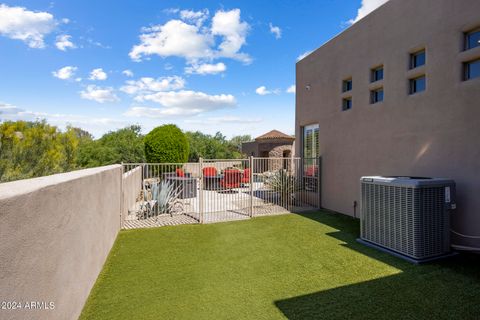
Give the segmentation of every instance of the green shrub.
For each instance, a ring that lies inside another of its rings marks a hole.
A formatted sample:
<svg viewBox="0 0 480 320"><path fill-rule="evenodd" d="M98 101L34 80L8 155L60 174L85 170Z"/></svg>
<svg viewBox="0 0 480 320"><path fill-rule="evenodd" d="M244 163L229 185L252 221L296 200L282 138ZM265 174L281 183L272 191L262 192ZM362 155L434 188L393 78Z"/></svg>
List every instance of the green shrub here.
<svg viewBox="0 0 480 320"><path fill-rule="evenodd" d="M187 162L189 153L189 143L184 133L175 125L171 124L158 127L154 129L145 136L144 145L145 143L145 156L148 163L182 163Z"/></svg>

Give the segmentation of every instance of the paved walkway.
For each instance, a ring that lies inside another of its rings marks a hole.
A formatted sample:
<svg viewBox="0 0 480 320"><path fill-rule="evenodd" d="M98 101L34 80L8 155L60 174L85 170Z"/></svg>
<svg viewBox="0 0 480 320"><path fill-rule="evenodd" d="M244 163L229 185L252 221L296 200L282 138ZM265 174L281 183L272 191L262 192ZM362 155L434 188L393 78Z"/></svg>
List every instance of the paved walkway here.
<svg viewBox="0 0 480 320"><path fill-rule="evenodd" d="M131 209L131 215L127 216L126 220L124 224L124 229L147 228L174 225L199 223L200 218L199 212L203 211L203 223L211 223L249 219L251 215L250 208L253 207L253 215L258 216L282 214L301 211L312 210L308 205L296 207L289 207L281 206L281 201L275 193L267 189L265 189L263 183L254 183L252 196L250 193L250 189L246 187L229 190L202 190L202 199L199 198L200 192L197 188L196 197L185 199L180 199L182 208L184 214L166 215L139 220L134 212L136 211Z"/></svg>
<svg viewBox="0 0 480 320"><path fill-rule="evenodd" d="M145 219L141 220L127 220L125 221L123 229L127 229L148 228L166 226L170 226L186 224L195 224L199 222L197 220L189 216L181 214L182 215L176 215L172 216L168 215L162 215L155 217Z"/></svg>

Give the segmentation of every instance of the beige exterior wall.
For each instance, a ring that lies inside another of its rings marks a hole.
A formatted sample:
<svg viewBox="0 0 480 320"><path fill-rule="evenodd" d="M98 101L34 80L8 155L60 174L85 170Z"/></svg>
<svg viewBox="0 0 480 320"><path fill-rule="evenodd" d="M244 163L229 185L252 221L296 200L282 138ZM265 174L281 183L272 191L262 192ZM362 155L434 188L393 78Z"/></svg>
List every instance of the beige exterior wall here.
<svg viewBox="0 0 480 320"><path fill-rule="evenodd" d="M319 123L319 146L322 159L322 207L352 215L354 214L353 202L360 199L359 178L364 175L415 175L454 178L457 183L457 200L458 208L453 218L453 229L467 235L480 236L480 79L462 81L462 63L480 57L480 47L463 52L463 33L480 25L480 0L392 0L297 63L296 116L296 137L302 137L301 128L306 125ZM425 92L414 95L408 95L408 79L426 73L427 87ZM427 61L425 66L409 71L409 53L426 48ZM384 64L384 80L377 83L370 84L370 68ZM370 105L370 90L382 85L384 89L384 102ZM452 235L454 244L480 246L480 240ZM353 91L342 95L342 79L353 78ZM353 109L341 112L342 98L352 95ZM301 143L297 143L297 154L301 154Z"/></svg>
<svg viewBox="0 0 480 320"><path fill-rule="evenodd" d="M16 301L24 303L28 301L53 302L56 307L52 310L0 310L0 319L77 319L120 229L121 185L121 165L110 166L32 179L0 184L0 301Z"/></svg>
<svg viewBox="0 0 480 320"><path fill-rule="evenodd" d="M262 153L263 154L268 157L283 157L283 151L287 150L291 151L289 157L292 157L294 153L293 149L294 147L294 141L290 140L278 139L271 139L271 141L267 140L247 142L248 143L242 143L242 152L247 156L262 157Z"/></svg>
<svg viewBox="0 0 480 320"><path fill-rule="evenodd" d="M123 198L122 215L121 219L122 225L128 215L128 211L135 208L136 201L142 190L142 168L143 167L139 166L123 174Z"/></svg>

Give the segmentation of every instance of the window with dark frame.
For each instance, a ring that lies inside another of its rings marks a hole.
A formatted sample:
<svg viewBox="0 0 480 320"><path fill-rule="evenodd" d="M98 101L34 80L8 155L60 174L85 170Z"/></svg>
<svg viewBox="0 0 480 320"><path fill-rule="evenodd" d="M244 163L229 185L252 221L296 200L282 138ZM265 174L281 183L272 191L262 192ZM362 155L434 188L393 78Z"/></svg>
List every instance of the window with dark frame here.
<svg viewBox="0 0 480 320"><path fill-rule="evenodd" d="M383 66L381 66L376 68L375 68L371 70L371 82L375 82L383 79L384 75L384 70Z"/></svg>
<svg viewBox="0 0 480 320"><path fill-rule="evenodd" d="M465 81L473 79L480 77L480 59L479 59L464 63L464 79Z"/></svg>
<svg viewBox="0 0 480 320"><path fill-rule="evenodd" d="M426 54L425 50L422 50L411 54L410 57L410 69L413 69L422 66L426 64Z"/></svg>
<svg viewBox="0 0 480 320"><path fill-rule="evenodd" d="M342 101L342 111L346 111L351 109L352 107L352 98L350 97L346 98L345 97Z"/></svg>
<svg viewBox="0 0 480 320"><path fill-rule="evenodd" d="M302 138L303 148L303 154L304 158L317 158L319 155L319 147L318 143L319 135L319 125L318 124L314 125L310 125L303 127L303 134Z"/></svg>
<svg viewBox="0 0 480 320"><path fill-rule="evenodd" d="M422 92L426 90L426 78L425 76L421 76L413 79L410 79L410 95L416 94L417 93Z"/></svg>
<svg viewBox="0 0 480 320"><path fill-rule="evenodd" d="M480 28L478 28L476 29L465 33L465 43L464 48L465 50L469 50L480 46Z"/></svg>
<svg viewBox="0 0 480 320"><path fill-rule="evenodd" d="M342 92L346 92L351 91L353 86L352 80L351 78L349 79L343 80L342 91Z"/></svg>
<svg viewBox="0 0 480 320"><path fill-rule="evenodd" d="M380 89L372 90L371 93L371 104L376 104L374 103L382 102L384 99L384 92L383 88L378 88Z"/></svg>

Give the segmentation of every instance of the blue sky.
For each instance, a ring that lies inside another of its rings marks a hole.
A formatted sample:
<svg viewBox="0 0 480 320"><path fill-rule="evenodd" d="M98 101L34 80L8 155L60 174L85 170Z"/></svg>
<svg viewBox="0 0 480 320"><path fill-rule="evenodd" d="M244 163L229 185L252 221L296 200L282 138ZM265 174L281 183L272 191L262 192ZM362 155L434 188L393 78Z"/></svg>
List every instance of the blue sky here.
<svg viewBox="0 0 480 320"><path fill-rule="evenodd" d="M349 26L352 21L360 18L387 0L251 1L43 1L0 1L0 120L45 118L51 123L64 127L67 123L84 128L98 137L107 131L133 124L141 124L144 133L161 124L174 123L184 130L198 130L210 134L220 131L229 137L239 134L250 134L256 136L272 129L277 129L289 134L294 134L295 95L292 89L295 82L295 64L299 56L318 47Z"/></svg>

